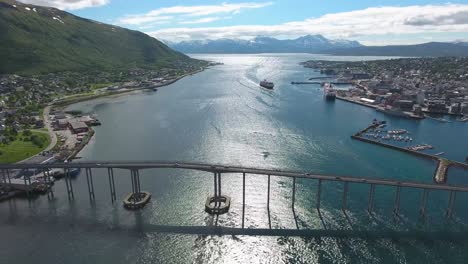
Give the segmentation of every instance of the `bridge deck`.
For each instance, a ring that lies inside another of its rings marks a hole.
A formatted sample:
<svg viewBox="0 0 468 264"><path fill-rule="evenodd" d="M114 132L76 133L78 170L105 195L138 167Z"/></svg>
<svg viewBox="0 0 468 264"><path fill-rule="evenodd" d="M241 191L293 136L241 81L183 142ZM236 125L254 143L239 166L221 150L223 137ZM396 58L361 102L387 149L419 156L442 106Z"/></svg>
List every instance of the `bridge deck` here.
<svg viewBox="0 0 468 264"><path fill-rule="evenodd" d="M269 169L253 168L234 166L229 166L214 164L192 163L165 161L148 161L146 162L90 162L68 163L42 164L0 164L0 170L11 169L40 169L63 168L97 168L110 169L108 168L135 170L161 168L170 168L196 170L217 173L240 173L266 175L323 180L341 182L358 183L376 185L395 186L435 190L453 191L464 192L468 192L468 186L442 185L409 181L403 181L373 177L365 177L343 176L308 173Z"/></svg>

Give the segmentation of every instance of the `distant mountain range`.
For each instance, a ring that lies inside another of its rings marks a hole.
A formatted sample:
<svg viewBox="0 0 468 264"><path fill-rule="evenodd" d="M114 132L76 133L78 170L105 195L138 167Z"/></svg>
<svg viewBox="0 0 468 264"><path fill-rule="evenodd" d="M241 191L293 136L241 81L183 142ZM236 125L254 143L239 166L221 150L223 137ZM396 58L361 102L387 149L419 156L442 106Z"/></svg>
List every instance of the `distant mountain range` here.
<svg viewBox="0 0 468 264"><path fill-rule="evenodd" d="M15 73L28 74L48 72L123 69L138 67L145 68L173 67L189 61L195 61L183 54L171 49L159 41L143 33L78 17L66 12L53 8L43 7L26 4L12 0L0 0L0 73Z"/></svg>
<svg viewBox="0 0 468 264"><path fill-rule="evenodd" d="M170 47L181 52L188 53L289 53L304 53L302 52L316 53L331 49L336 49L360 47L362 46L359 42L346 40L331 40L326 38L321 35L308 35L295 39L285 40L281 40L269 37L257 37L251 40L231 39L203 40L185 41L176 43L172 42L166 42Z"/></svg>
<svg viewBox="0 0 468 264"><path fill-rule="evenodd" d="M311 53L350 56L428 56L432 57L453 56L468 56L468 42L434 42L412 45L367 46L365 46L356 41L344 40L334 40L328 39L320 35L308 35L295 39L287 40L283 40L267 37L257 37L251 40L226 39L185 41L176 43L172 42L164 42L172 48L184 53Z"/></svg>
<svg viewBox="0 0 468 264"><path fill-rule="evenodd" d="M401 45L379 46L364 46L351 48L328 50L329 53L335 55L369 56L396 56L419 57L442 57L446 56L459 57L468 57L468 43L464 42L430 42L428 43L409 45Z"/></svg>

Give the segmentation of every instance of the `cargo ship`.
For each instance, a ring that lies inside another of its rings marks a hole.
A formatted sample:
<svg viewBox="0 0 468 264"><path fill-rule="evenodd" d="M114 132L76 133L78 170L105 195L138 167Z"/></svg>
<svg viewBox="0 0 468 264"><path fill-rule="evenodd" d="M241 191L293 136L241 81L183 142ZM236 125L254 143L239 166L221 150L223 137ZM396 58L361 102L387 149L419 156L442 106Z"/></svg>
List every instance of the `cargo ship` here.
<svg viewBox="0 0 468 264"><path fill-rule="evenodd" d="M336 92L333 88L331 84L331 83L327 83L329 82L323 84L324 88L324 96L327 101L334 101L336 98Z"/></svg>
<svg viewBox="0 0 468 264"><path fill-rule="evenodd" d="M272 82L270 82L265 79L266 80L264 80L260 82L260 86L267 89L273 89L274 87L274 83Z"/></svg>

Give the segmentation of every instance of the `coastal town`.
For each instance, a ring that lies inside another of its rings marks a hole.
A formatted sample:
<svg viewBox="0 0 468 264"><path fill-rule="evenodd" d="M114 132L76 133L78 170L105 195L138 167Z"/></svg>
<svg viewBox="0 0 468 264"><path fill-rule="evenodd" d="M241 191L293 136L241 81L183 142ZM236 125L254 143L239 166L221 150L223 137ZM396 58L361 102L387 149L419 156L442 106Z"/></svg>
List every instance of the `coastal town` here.
<svg viewBox="0 0 468 264"><path fill-rule="evenodd" d="M448 122L444 115L456 115L458 121L468 122L468 58L457 58L445 57L443 58L407 58L371 61L309 61L302 63L304 67L311 68L325 75L327 79L338 87L343 84L352 86L348 89L336 89L336 98L371 107L386 114L408 118L418 119L431 118L441 122Z"/></svg>
<svg viewBox="0 0 468 264"><path fill-rule="evenodd" d="M72 72L52 73L42 75L22 76L14 74L0 75L0 163L43 163L66 162L79 158L78 154L88 143L94 135L94 131L92 127L102 125L97 116L85 114L75 111L66 111L67 106L74 103L106 96L121 95L132 92L146 90L154 92L160 87L171 84L184 77L202 71L207 67L219 64L201 61L197 63L185 64L176 69L164 68L157 71L138 68L121 72L103 72L84 74L80 74ZM52 182L65 176L65 170L53 170L44 174L40 172L19 172L9 175L2 175L12 184L0 187L0 200L31 192L44 193ZM67 172L73 174L77 172Z"/></svg>
<svg viewBox="0 0 468 264"><path fill-rule="evenodd" d="M100 72L85 74L81 74L74 72L52 73L37 75L22 76L15 74L0 75L0 163L23 162L27 161L42 162L52 157L64 160L74 157L93 133L91 126L100 124L97 118L79 113L68 113L64 111L67 105L104 96L114 95L141 90L156 91L158 87L170 84L185 76L201 71L206 67L215 64L202 61L196 63L185 63L176 68L163 68L157 71L135 68L127 71L113 72Z"/></svg>

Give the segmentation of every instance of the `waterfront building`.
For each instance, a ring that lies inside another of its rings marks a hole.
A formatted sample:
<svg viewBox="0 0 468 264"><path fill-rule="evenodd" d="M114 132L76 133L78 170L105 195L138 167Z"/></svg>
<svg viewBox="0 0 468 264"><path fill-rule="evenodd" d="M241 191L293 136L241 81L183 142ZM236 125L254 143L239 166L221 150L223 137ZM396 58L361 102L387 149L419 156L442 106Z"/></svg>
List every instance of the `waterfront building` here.
<svg viewBox="0 0 468 264"><path fill-rule="evenodd" d="M460 112L465 115L468 115L468 102L464 102L466 103L461 104L461 108Z"/></svg>
<svg viewBox="0 0 468 264"><path fill-rule="evenodd" d="M422 91L421 91L417 93L416 98L416 103L420 105L423 105L425 100L425 93Z"/></svg>
<svg viewBox="0 0 468 264"><path fill-rule="evenodd" d="M399 108L404 111L411 111L413 108L414 102L410 100L398 100L394 102L393 106Z"/></svg>
<svg viewBox="0 0 468 264"><path fill-rule="evenodd" d="M447 113L448 111L448 109L444 101L438 100L440 101L434 101L428 102L428 109L430 112L439 113Z"/></svg>
<svg viewBox="0 0 468 264"><path fill-rule="evenodd" d="M89 129L87 125L83 122L77 121L73 121L69 123L70 129L71 129L73 133L77 134L87 132Z"/></svg>

